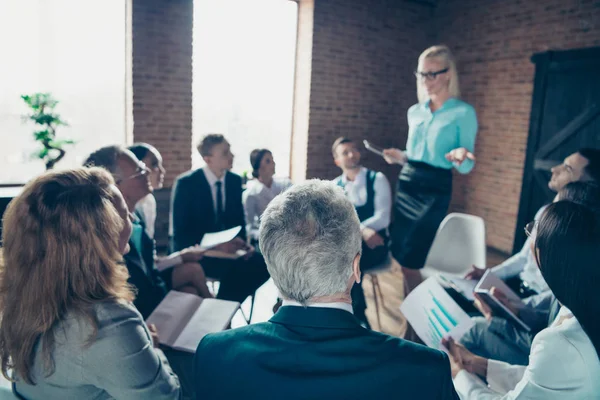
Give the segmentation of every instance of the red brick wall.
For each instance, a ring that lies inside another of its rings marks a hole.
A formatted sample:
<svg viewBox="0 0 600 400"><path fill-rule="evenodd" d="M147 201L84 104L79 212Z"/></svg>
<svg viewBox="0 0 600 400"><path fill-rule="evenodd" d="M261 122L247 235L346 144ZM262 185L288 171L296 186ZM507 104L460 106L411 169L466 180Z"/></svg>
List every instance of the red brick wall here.
<svg viewBox="0 0 600 400"><path fill-rule="evenodd" d="M361 0L315 0L309 130L306 171L306 177L333 178L341 173L333 163L330 151L331 145L336 138L343 135L361 141L365 138L380 146L393 146L404 147L407 133L406 110L417 101L413 72L418 55L428 43L428 27L433 11L432 7L407 1ZM371 168L384 171L394 185L399 168L388 165L379 157L364 150L363 154L364 164Z"/></svg>
<svg viewBox="0 0 600 400"><path fill-rule="evenodd" d="M588 0L556 0L534 1L512 0L442 0L436 8L415 1L363 0L315 0L312 45L312 54L305 57L310 64L301 76L310 83L309 112L303 121L295 119L293 127L308 123L308 136L301 138L302 146L292 150L305 152L307 160L299 159L298 167L292 163L294 176L331 178L339 174L331 159L329 148L335 138L343 134L359 140L366 138L379 145L404 147L406 136L406 109L416 101L415 82L412 74L419 53L426 47L439 41L450 45L458 57L463 98L477 108L480 128L476 149L479 162L471 175L456 177L452 209L479 215L486 219L489 245L504 251L511 251L516 220L527 136L534 68L529 59L533 53L553 49L570 49L600 45L600 2ZM134 140L153 143L163 154L168 172L166 185L170 186L175 176L191 167L192 91L192 0L133 0L132 20L133 32L133 88ZM384 171L393 185L399 168L387 166L376 156L363 152L366 166Z"/></svg>
<svg viewBox="0 0 600 400"><path fill-rule="evenodd" d="M162 154L167 171L165 186L170 186L177 175L191 168L192 134L192 48L193 0L133 0L132 16L133 68L132 74L133 98L134 140L153 144Z"/></svg>
<svg viewBox="0 0 600 400"><path fill-rule="evenodd" d="M579 0L522 1L518 0L445 0L439 2L433 22L437 30L437 38L452 48L458 59L463 98L477 109L480 126L476 147L478 160L476 168L469 176L456 176L452 209L482 216L486 220L488 245L504 251L511 252L518 209L528 131L534 73L534 67L530 60L531 55L538 52L600 46L600 2Z"/></svg>

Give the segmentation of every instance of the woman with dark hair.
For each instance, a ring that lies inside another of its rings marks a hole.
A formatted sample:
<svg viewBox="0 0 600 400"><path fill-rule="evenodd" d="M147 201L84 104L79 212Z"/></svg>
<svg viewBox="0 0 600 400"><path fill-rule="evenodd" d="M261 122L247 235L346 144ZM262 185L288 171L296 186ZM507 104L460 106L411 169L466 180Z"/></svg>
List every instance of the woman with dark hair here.
<svg viewBox="0 0 600 400"><path fill-rule="evenodd" d="M558 315L550 327L540 332L533 341L528 366L514 366L474 355L460 345L451 340L445 343L449 349L455 387L463 399L590 399L600 397L600 317L600 298L597 294L600 275L598 264L600 257L600 213L596 205L600 204L600 195L596 184L570 185L565 193L561 192L558 201L548 206L538 224L532 223L527 225L526 232L534 238L534 254L544 278L561 306ZM479 375L487 380L489 388L472 375Z"/></svg>
<svg viewBox="0 0 600 400"><path fill-rule="evenodd" d="M4 376L13 379L15 392L28 399L177 399L180 395L180 384L162 353L153 347L154 330L149 330L132 302L134 294L127 282L128 272L121 259L129 250L128 242L132 229L125 200L107 171L100 168L79 168L70 170L46 173L26 185L21 195L14 199L7 208L3 222L3 263L0 273L0 359Z"/></svg>
<svg viewBox="0 0 600 400"><path fill-rule="evenodd" d="M246 219L246 227L249 237L253 240L257 240L261 215L267 207L271 200L291 186L291 180L284 178L275 178L275 163L271 151L267 149L256 149L251 152L250 161L252 168L252 175L255 179L249 182L246 190L243 195L243 200Z"/></svg>
<svg viewBox="0 0 600 400"><path fill-rule="evenodd" d="M163 188L164 177L166 172L163 163L162 157L159 151L153 146L146 143L136 143L128 148L136 157L146 165L150 172L149 177L150 183L154 191ZM140 213L144 219L146 231L151 238L154 238L157 204L153 193L150 193L136 204L136 211Z"/></svg>

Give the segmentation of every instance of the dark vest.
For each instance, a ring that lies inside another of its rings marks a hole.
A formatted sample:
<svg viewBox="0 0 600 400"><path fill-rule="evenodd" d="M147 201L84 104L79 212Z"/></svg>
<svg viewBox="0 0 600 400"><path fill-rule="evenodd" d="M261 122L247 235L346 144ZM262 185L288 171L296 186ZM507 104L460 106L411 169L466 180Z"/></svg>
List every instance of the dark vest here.
<svg viewBox="0 0 600 400"><path fill-rule="evenodd" d="M355 206L356 211L361 222L373 216L375 212L375 195L374 184L377 172L367 169L366 180L366 186L367 198L365 204L361 206ZM387 241L388 234L387 229L383 229L377 232L381 236ZM337 178L337 185L344 189L345 185L343 182L342 177Z"/></svg>

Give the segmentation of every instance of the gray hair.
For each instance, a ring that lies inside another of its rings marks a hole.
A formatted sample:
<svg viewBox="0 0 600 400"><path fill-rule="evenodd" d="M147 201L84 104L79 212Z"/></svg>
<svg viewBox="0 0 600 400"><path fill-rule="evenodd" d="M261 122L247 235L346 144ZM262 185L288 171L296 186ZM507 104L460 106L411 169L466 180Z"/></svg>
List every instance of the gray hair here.
<svg viewBox="0 0 600 400"><path fill-rule="evenodd" d="M101 167L109 171L115 178L119 175L118 166L118 158L127 150L123 147L118 145L112 145L103 147L90 154L84 163L84 166L89 167L95 166L97 167Z"/></svg>
<svg viewBox="0 0 600 400"><path fill-rule="evenodd" d="M314 179L294 186L274 199L269 205L261 218L260 235L260 248L267 264L268 271L283 296L305 305L312 298L332 295L346 292L352 271L353 260L361 251L361 243L362 239L359 220L354 207L341 188L332 182Z"/></svg>

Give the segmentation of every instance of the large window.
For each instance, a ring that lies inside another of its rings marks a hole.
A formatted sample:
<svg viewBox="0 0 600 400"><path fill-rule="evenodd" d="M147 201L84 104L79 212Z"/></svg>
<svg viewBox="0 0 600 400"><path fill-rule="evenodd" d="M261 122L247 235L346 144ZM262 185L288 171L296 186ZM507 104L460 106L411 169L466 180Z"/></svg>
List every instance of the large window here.
<svg viewBox="0 0 600 400"><path fill-rule="evenodd" d="M2 52L0 67L0 184L24 182L44 171L44 163L30 156L40 147L33 139L34 126L31 122L23 123L20 117L28 111L19 95L39 92L49 92L60 102L55 111L70 124L57 130L57 136L76 140L77 144L66 148L67 154L55 168L64 168L80 165L89 153L101 146L115 143L124 144L126 140L126 0L0 0L0 48Z"/></svg>
<svg viewBox="0 0 600 400"><path fill-rule="evenodd" d="M297 15L297 3L286 0L194 0L193 117L194 147L205 133L224 133L230 142L235 156L233 170L238 173L250 170L249 155L253 148L270 148L277 163L277 175L289 176L289 168ZM197 151L193 149L193 164L198 167L202 163Z"/></svg>

